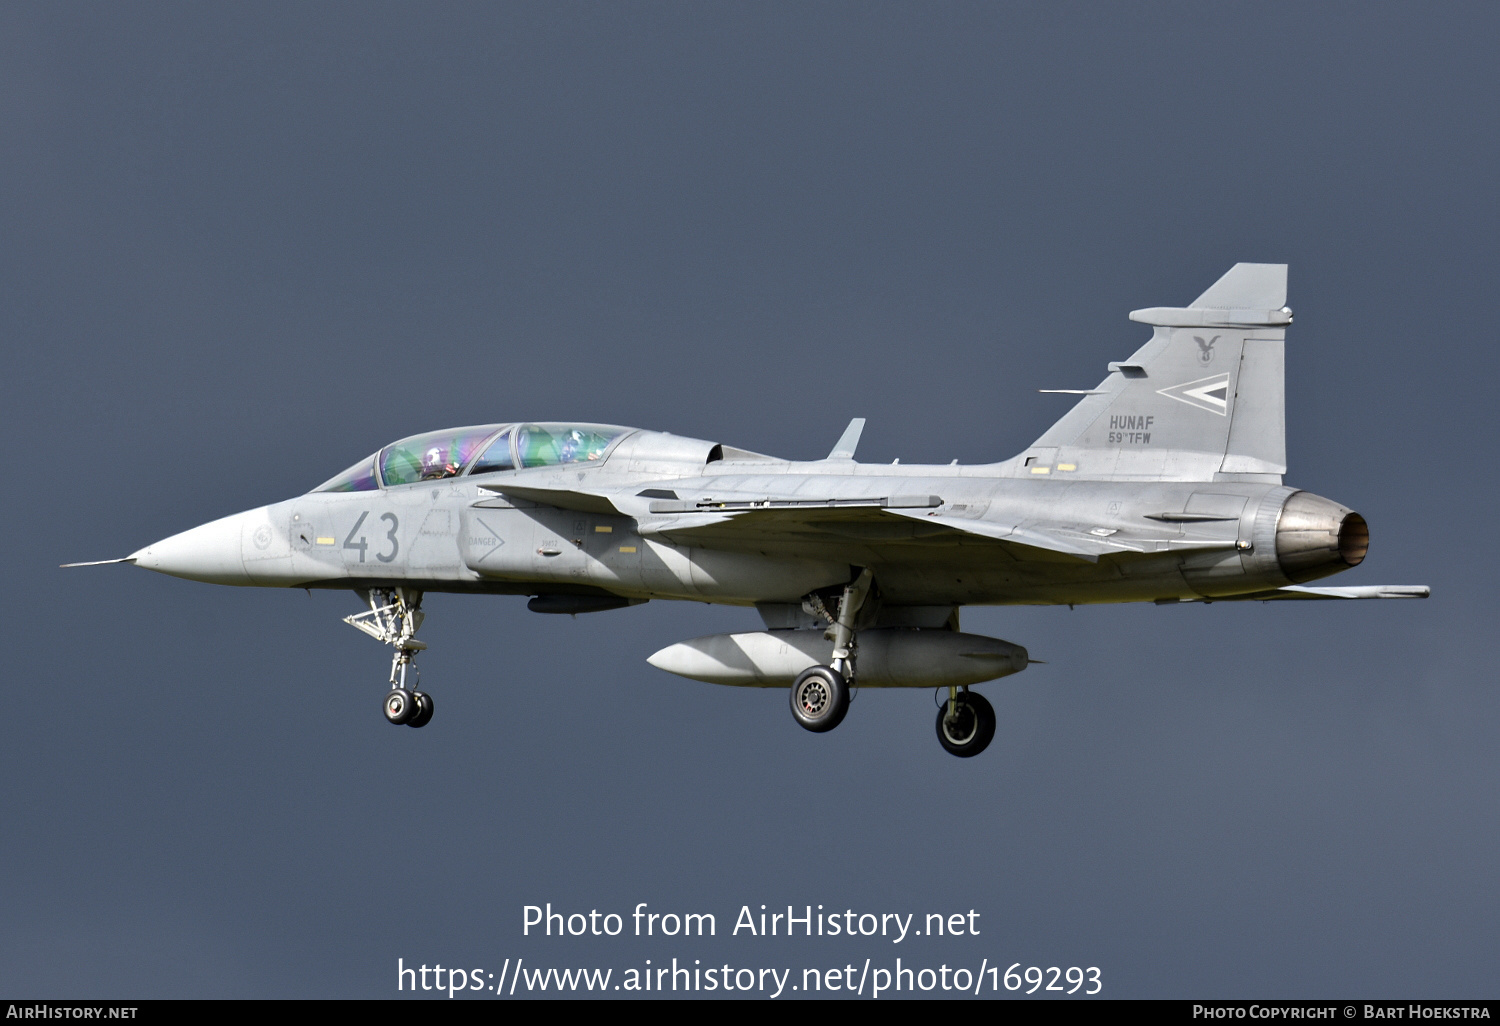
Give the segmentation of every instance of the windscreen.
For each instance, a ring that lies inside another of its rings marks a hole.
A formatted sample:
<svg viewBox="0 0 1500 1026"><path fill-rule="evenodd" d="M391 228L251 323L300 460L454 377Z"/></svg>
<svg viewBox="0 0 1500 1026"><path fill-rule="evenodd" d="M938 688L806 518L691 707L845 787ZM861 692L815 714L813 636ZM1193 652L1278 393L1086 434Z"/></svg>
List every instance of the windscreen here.
<svg viewBox="0 0 1500 1026"><path fill-rule="evenodd" d="M373 455L346 470L313 490L315 492L353 492L377 490L379 486L375 474L375 456Z"/></svg>

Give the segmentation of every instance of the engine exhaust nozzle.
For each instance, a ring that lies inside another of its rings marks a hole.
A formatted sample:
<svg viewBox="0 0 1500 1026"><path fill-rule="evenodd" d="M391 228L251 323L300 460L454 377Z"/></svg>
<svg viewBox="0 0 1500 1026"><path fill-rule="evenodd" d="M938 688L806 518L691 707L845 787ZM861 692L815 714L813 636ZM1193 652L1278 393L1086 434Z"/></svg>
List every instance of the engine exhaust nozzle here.
<svg viewBox="0 0 1500 1026"><path fill-rule="evenodd" d="M1337 503L1309 492L1301 491L1293 494L1284 503L1276 526L1275 545L1278 564L1287 578L1297 584L1328 576L1357 565L1365 558L1369 544L1369 527L1361 515Z"/></svg>

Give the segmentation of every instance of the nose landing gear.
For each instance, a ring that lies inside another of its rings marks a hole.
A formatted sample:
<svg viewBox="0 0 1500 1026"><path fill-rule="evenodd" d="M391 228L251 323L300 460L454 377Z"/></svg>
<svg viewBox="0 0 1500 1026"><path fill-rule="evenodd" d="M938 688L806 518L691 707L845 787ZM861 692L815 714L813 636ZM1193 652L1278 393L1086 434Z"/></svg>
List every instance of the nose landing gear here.
<svg viewBox="0 0 1500 1026"><path fill-rule="evenodd" d="M427 693L407 687L409 672L414 685L421 677L414 661L416 653L428 647L415 636L425 617L420 608L423 592L405 588L373 589L362 593L370 606L370 611L345 617L345 622L394 649L390 677L390 691L383 701L383 713L391 724L421 727L430 721L434 710L433 700Z"/></svg>

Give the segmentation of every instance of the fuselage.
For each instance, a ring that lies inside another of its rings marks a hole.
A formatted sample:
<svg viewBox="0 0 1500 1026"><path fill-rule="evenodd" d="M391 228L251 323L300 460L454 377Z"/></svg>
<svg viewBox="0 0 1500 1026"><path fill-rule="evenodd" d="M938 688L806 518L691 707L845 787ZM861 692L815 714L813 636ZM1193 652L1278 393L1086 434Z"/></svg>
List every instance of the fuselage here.
<svg viewBox="0 0 1500 1026"><path fill-rule="evenodd" d="M470 454L407 482L394 472L358 480L359 490L319 490L212 522L148 546L131 556L136 565L185 578L232 585L363 589L402 586L418 590L705 601L738 605L796 603L808 594L848 583L852 567L871 567L886 606L946 607L977 604L1067 604L1178 600L1251 593L1325 576L1357 563L1364 556L1364 521L1336 503L1266 480L1195 482L1092 480L1067 465L1038 466L1022 458L986 465L873 465L846 459L783 461L694 439L621 427L589 458L530 465L511 441L514 468L489 469ZM861 520L804 516L789 522L681 529L685 517L712 521L713 510L772 501L802 503L804 508L917 495L930 504L925 513ZM1045 525L1045 543L1027 544L1027 525ZM467 430L511 433L509 425Z"/></svg>

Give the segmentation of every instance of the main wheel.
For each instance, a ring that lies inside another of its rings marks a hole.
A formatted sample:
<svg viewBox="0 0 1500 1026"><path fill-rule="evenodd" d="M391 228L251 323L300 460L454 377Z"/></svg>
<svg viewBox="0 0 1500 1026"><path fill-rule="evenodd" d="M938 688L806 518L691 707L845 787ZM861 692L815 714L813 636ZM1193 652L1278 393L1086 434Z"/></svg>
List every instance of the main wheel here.
<svg viewBox="0 0 1500 1026"><path fill-rule="evenodd" d="M434 705L431 696L424 692L414 691L412 694L418 709L406 722L409 727L418 728L426 725L431 719L434 711Z"/></svg>
<svg viewBox="0 0 1500 1026"><path fill-rule="evenodd" d="M819 665L806 669L795 680L790 690L790 704L792 713L799 725L812 732L826 732L837 726L845 716L849 703L848 686L842 675L831 667Z"/></svg>
<svg viewBox="0 0 1500 1026"><path fill-rule="evenodd" d="M384 715L390 723L399 725L406 723L416 715L419 709L418 703L415 699L413 692L403 689L393 689L386 694L383 703Z"/></svg>
<svg viewBox="0 0 1500 1026"><path fill-rule="evenodd" d="M958 757L972 757L983 751L993 739L996 727L996 717L992 706L983 696L974 692L960 691L956 705L950 716L950 703L946 703L938 710L936 728L939 741L945 750Z"/></svg>

